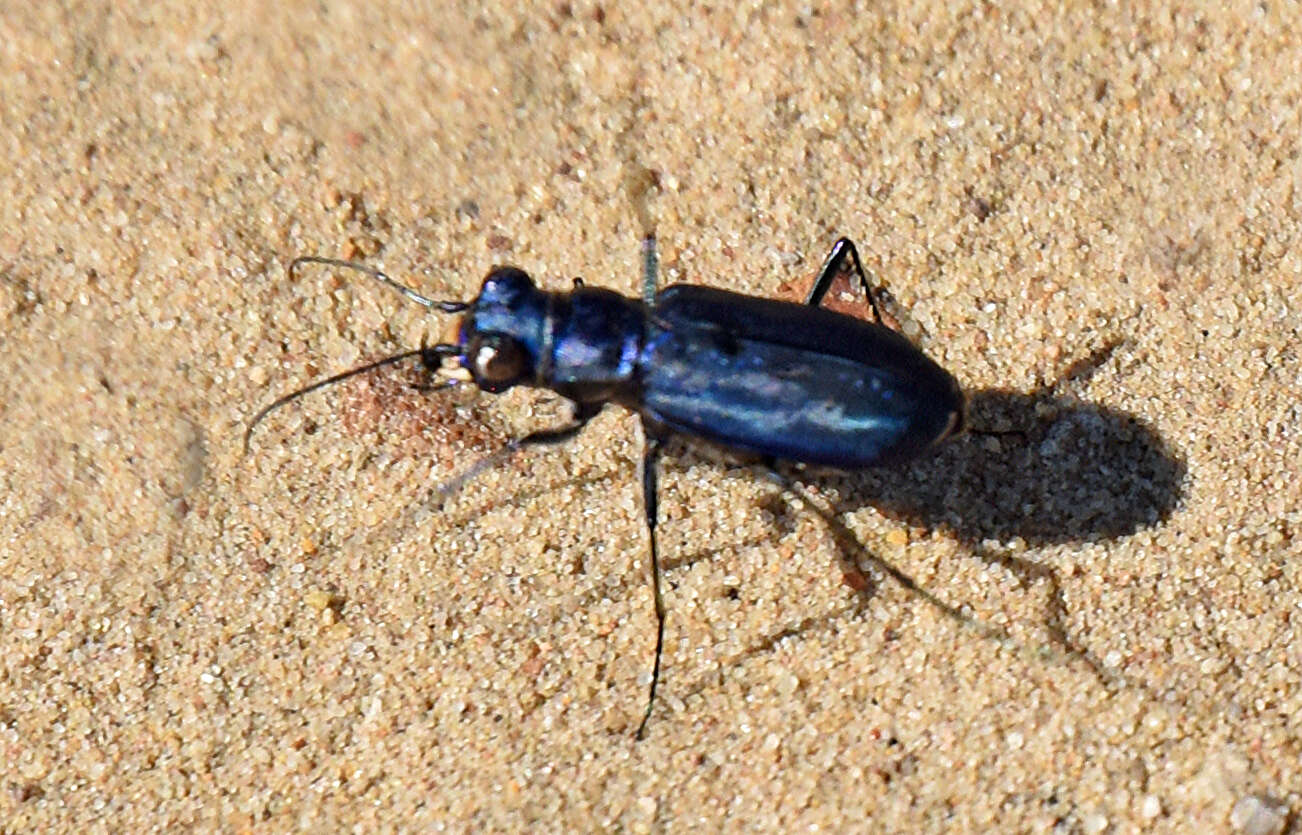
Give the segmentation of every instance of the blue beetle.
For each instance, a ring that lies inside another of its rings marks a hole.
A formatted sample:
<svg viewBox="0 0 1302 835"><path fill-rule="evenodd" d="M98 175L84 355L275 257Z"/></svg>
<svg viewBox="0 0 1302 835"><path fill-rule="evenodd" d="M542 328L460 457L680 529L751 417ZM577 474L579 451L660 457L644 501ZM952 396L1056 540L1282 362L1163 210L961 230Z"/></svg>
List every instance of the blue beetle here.
<svg viewBox="0 0 1302 835"><path fill-rule="evenodd" d="M541 291L525 271L510 266L491 269L474 301L433 301L365 265L314 256L297 258L291 265L318 263L362 270L424 306L462 315L453 341L398 354L320 381L276 400L253 418L245 433L245 447L255 426L272 410L309 392L360 373L418 356L429 370L493 394L521 385L553 390L574 403L574 418L567 426L532 431L443 487L446 493L499 459L524 447L557 444L574 437L607 403L616 403L640 414L646 439L642 476L658 634L648 703L636 735L643 738L653 708L662 657L665 618L656 539L658 458L662 443L672 432L697 437L771 461L779 459L852 471L908 461L963 428L965 398L955 379L898 333L885 326L853 242L841 237L828 255L804 304L759 298L698 285L675 285L657 293L654 236L644 240L644 292L641 300L579 283L569 292ZM849 261L875 315L873 322L825 309L820 302Z"/></svg>

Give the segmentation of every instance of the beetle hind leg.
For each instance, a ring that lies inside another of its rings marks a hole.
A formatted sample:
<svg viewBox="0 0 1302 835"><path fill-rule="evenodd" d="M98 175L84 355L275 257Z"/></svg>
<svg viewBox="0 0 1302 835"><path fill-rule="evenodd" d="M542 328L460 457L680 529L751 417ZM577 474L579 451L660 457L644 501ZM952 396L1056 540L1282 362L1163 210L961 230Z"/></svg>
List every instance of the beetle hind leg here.
<svg viewBox="0 0 1302 835"><path fill-rule="evenodd" d="M884 322L873 290L868 281L854 243L848 237L842 237L836 241L824 262L805 302L809 306L820 307L822 301L834 281L849 260L872 309L875 322L880 325Z"/></svg>

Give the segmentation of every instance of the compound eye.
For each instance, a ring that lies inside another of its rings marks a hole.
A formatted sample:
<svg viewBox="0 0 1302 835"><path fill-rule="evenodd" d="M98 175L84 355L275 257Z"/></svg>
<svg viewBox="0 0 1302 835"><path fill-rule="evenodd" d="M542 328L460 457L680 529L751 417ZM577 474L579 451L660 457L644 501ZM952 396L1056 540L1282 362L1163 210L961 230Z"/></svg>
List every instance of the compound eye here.
<svg viewBox="0 0 1302 835"><path fill-rule="evenodd" d="M477 384L482 388L491 392L501 391L516 383L527 372L527 355L518 340L498 334L485 334L473 340L468 353L468 364Z"/></svg>

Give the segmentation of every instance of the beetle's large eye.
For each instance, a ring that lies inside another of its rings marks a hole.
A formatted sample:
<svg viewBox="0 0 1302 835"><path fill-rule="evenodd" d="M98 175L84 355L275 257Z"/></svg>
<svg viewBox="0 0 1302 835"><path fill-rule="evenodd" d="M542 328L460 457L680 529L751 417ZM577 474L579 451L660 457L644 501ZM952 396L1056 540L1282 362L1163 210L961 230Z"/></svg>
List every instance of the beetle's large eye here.
<svg viewBox="0 0 1302 835"><path fill-rule="evenodd" d="M527 355L520 343L511 337L491 333L477 336L471 343L467 352L468 364L477 384L486 391L497 392L512 386L524 376L528 367Z"/></svg>

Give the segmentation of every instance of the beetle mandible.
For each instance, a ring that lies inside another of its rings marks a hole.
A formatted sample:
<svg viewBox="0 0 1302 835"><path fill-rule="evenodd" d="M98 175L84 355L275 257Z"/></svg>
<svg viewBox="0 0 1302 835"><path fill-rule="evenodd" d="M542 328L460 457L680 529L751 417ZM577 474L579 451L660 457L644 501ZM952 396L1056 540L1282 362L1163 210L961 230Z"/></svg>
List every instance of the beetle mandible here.
<svg viewBox="0 0 1302 835"><path fill-rule="evenodd" d="M609 402L639 414L646 439L642 464L642 482L657 633L648 703L635 736L643 739L653 708L661 668L666 614L661 588L657 539L657 466L663 441L673 433L696 437L773 462L778 459L850 471L905 462L964 429L965 398L955 379L899 333L885 326L853 241L843 237L831 249L804 304L755 297L699 285L679 284L657 292L657 258L653 234L643 240L643 298L637 299L580 283L568 292L542 291L521 268L493 267L473 301L435 301L362 264L314 256L295 258L289 272L305 262L359 269L425 307L461 316L454 341L397 354L309 385L271 403L251 419L244 437L246 451L253 428L270 412L303 395L352 376L418 356L428 369L450 378L438 388L469 380L485 392L499 393L518 385L552 390L573 403L573 421L563 426L537 430L516 440L443 486L448 493L488 466L522 448L558 444L573 438ZM874 312L873 323L820 306L832 282L849 262Z"/></svg>

